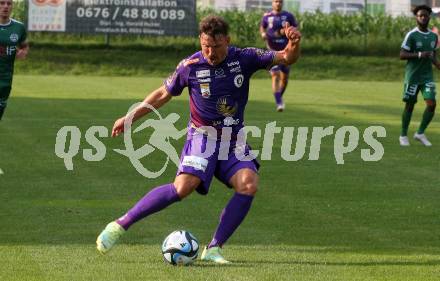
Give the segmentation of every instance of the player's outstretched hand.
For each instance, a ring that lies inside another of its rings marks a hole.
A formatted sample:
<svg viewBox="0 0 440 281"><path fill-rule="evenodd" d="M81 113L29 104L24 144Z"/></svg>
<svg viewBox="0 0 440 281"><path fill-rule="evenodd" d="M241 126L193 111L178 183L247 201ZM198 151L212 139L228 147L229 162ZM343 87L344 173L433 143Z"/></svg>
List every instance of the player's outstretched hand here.
<svg viewBox="0 0 440 281"><path fill-rule="evenodd" d="M115 137L124 132L125 117L120 117L122 118L117 119L114 124L112 130L112 137Z"/></svg>
<svg viewBox="0 0 440 281"><path fill-rule="evenodd" d="M28 53L28 49L26 48L21 48L17 50L16 54L16 58L19 59L25 59Z"/></svg>
<svg viewBox="0 0 440 281"><path fill-rule="evenodd" d="M430 51L423 51L425 52L421 52L421 57L424 58L428 58L432 59L434 55L434 52Z"/></svg>
<svg viewBox="0 0 440 281"><path fill-rule="evenodd" d="M291 41L294 43L296 43L300 41L301 39L301 33L295 27L291 26L289 26L286 30L286 37Z"/></svg>
<svg viewBox="0 0 440 281"><path fill-rule="evenodd" d="M286 31L290 25L290 23L289 22L285 22L284 24L283 22L283 27L281 28L279 32L281 36L282 36L286 35Z"/></svg>

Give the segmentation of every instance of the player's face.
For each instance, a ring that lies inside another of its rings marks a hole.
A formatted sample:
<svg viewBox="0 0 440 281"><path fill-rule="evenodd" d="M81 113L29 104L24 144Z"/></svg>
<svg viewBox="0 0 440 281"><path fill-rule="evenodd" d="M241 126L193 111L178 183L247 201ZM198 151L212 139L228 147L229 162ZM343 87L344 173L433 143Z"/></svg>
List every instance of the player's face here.
<svg viewBox="0 0 440 281"><path fill-rule="evenodd" d="M273 0L272 3L272 7L274 11L279 12L282 10L283 2L282 0Z"/></svg>
<svg viewBox="0 0 440 281"><path fill-rule="evenodd" d="M203 56L207 59L207 62L211 65L218 65L226 58L230 41L229 36L222 35L218 35L214 38L204 33L200 34L200 42Z"/></svg>
<svg viewBox="0 0 440 281"><path fill-rule="evenodd" d="M12 11L12 0L0 0L0 18L5 19L9 19L10 16Z"/></svg>
<svg viewBox="0 0 440 281"><path fill-rule="evenodd" d="M430 20L430 15L428 11L423 9L421 10L419 10L416 15L416 20L418 25L423 28L427 28Z"/></svg>

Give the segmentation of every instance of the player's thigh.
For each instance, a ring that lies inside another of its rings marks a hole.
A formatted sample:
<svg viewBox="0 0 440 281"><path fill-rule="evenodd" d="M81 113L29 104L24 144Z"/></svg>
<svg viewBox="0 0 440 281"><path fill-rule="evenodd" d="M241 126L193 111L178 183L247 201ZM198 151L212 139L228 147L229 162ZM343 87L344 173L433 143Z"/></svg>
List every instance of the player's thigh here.
<svg viewBox="0 0 440 281"><path fill-rule="evenodd" d="M420 90L420 85L416 84L411 84L405 83L404 86L403 95L402 100L407 103L413 104L417 103L417 97L418 93Z"/></svg>
<svg viewBox="0 0 440 281"><path fill-rule="evenodd" d="M429 82L424 84L419 88L421 88L421 92L424 99L425 100L430 100L435 101L436 99L436 86L434 82Z"/></svg>
<svg viewBox="0 0 440 281"><path fill-rule="evenodd" d="M218 153L216 141L208 141L207 137L200 133L197 133L194 129L190 129L188 132L189 137L186 142L182 150L181 156L176 178L178 184L182 182L182 178L185 187L187 185L191 186L183 189L183 193L189 189L196 190L201 194L207 194L209 190L209 187L214 176L218 155ZM184 179L188 179L189 175L193 176L188 183ZM198 181L193 178L194 177L198 178ZM197 183L195 187L193 185Z"/></svg>
<svg viewBox="0 0 440 281"><path fill-rule="evenodd" d="M259 164L252 153L251 148L248 144L238 146L234 143L232 143L233 148L230 152L227 160L219 160L216 167L215 176L223 183L230 188L234 188L237 192L252 195L257 191L258 179L258 174Z"/></svg>

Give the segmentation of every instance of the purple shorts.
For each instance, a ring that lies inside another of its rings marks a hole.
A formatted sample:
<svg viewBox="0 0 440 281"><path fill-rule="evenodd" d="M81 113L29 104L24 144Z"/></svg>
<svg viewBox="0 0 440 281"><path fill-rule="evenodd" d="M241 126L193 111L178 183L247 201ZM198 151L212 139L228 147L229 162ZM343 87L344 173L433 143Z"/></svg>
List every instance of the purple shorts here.
<svg viewBox="0 0 440 281"><path fill-rule="evenodd" d="M289 74L290 70L290 66L280 65L275 65L269 70L271 74L272 73L275 72L280 71L286 74Z"/></svg>
<svg viewBox="0 0 440 281"><path fill-rule="evenodd" d="M187 139L182 151L177 175L184 173L195 175L202 181L199 187L195 190L199 193L205 196L208 192L213 176L229 187L233 187L229 183L230 179L238 170L247 168L257 172L260 165L256 159L248 160L242 156L253 158L250 152L251 148L248 144L238 145L236 141L233 141L221 143L220 140L212 139L208 140L208 136L192 128L189 129Z"/></svg>

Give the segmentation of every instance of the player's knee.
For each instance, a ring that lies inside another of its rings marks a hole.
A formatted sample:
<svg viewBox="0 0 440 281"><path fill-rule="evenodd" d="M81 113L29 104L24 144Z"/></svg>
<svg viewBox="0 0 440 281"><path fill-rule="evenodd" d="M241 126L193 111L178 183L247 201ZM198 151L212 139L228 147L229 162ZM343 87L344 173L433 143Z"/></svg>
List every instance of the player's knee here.
<svg viewBox="0 0 440 281"><path fill-rule="evenodd" d="M243 194L254 196L257 193L258 189L258 179L256 175L254 174L245 174L240 178L238 183L236 187L236 192Z"/></svg>
<svg viewBox="0 0 440 281"><path fill-rule="evenodd" d="M434 112L436 107L436 101L434 100L426 100L427 110L431 112Z"/></svg>
<svg viewBox="0 0 440 281"><path fill-rule="evenodd" d="M176 189L178 196L182 199L188 196L189 195L200 185L201 181L198 177L188 174L182 174L178 176L177 176L174 182L174 185Z"/></svg>

